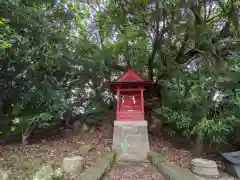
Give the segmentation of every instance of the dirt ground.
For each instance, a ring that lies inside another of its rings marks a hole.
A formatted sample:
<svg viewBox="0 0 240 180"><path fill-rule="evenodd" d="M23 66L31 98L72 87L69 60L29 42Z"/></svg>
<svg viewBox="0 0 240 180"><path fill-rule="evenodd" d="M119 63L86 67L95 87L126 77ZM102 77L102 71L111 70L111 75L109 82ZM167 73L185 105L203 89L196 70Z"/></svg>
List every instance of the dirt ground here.
<svg viewBox="0 0 240 180"><path fill-rule="evenodd" d="M48 136L44 133L43 139L40 133L37 139L31 139L29 145L22 145L18 143L8 145L0 147L0 162L2 167L11 167L13 174L20 179L31 179L34 172L44 164L53 164L56 166L60 166L63 157L71 155L80 155L80 149L83 145L92 144L93 149L84 156L84 168L88 168L96 159L98 157L111 149L112 137L112 128L106 120L98 129L91 130L90 132L74 135L64 130L57 130L53 134L55 136ZM191 149L189 149L182 143L176 147L176 143L172 140L164 133L157 136L149 135L150 148L162 152L166 158L182 167L188 168L192 156ZM163 179L161 175L157 173L155 169L148 164L141 164L137 165L131 164L126 166L116 165L113 170L109 174L109 179L115 180L120 179L122 180L127 179L144 179L148 180ZM217 160L220 168L223 169L221 162ZM175 141L181 140L175 138Z"/></svg>
<svg viewBox="0 0 240 180"><path fill-rule="evenodd" d="M126 163L124 164L115 164L112 170L109 172L108 177L109 180L150 180L165 180L165 178L159 173L155 167L154 167L149 163Z"/></svg>

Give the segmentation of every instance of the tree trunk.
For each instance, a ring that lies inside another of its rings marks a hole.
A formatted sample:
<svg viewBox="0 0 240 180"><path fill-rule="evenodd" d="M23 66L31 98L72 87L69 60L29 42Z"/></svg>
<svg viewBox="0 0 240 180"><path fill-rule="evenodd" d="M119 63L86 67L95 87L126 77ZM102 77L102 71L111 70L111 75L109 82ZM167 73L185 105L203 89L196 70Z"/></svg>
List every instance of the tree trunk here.
<svg viewBox="0 0 240 180"><path fill-rule="evenodd" d="M152 120L152 114L151 110L149 110L147 111L148 115L147 117L148 117L147 121L148 119L148 131L149 131L153 121Z"/></svg>
<svg viewBox="0 0 240 180"><path fill-rule="evenodd" d="M201 118L199 123L200 123L205 120L207 120L207 116L210 109L211 109L212 99L213 101L213 96L215 92L213 88L212 88L209 93L207 98L205 99L203 103L201 115L203 117ZM204 148L204 132L202 132L201 128L199 128L196 133L197 135L195 145L195 153L197 156L201 156Z"/></svg>
<svg viewBox="0 0 240 180"><path fill-rule="evenodd" d="M121 5L121 9L123 14L123 20L122 18L123 27L122 31L121 31L125 38L127 35L127 30L128 24L127 17L127 13L125 9L125 4L123 3L119 4ZM124 49L124 55L127 66L128 68L129 66L130 68L131 64L129 56L129 44L127 40L125 40Z"/></svg>
<svg viewBox="0 0 240 180"><path fill-rule="evenodd" d="M204 144L204 134L200 131L198 131L197 134L195 148L195 152L196 156L199 156L197 157L201 156L202 152L203 152Z"/></svg>
<svg viewBox="0 0 240 180"><path fill-rule="evenodd" d="M24 131L22 131L22 144L26 145L27 143L28 145L28 141L27 140L32 133L34 129L36 124L35 121L33 123L29 123L26 130Z"/></svg>

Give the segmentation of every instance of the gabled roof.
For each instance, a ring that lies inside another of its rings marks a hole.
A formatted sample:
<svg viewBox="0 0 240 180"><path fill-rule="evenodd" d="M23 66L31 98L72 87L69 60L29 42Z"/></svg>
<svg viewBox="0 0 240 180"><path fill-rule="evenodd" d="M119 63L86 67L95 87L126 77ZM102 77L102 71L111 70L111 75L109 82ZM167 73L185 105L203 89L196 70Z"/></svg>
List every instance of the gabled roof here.
<svg viewBox="0 0 240 180"><path fill-rule="evenodd" d="M141 75L136 72L133 68L129 67L128 68L127 72L126 72L115 81L118 82L137 82L146 81Z"/></svg>
<svg viewBox="0 0 240 180"><path fill-rule="evenodd" d="M128 72L126 72L116 80L111 82L109 82L111 88L114 89L120 85L125 85L130 86L134 84L134 85L151 86L153 85L153 81L150 81L146 80L132 68L130 67L129 66L127 71Z"/></svg>

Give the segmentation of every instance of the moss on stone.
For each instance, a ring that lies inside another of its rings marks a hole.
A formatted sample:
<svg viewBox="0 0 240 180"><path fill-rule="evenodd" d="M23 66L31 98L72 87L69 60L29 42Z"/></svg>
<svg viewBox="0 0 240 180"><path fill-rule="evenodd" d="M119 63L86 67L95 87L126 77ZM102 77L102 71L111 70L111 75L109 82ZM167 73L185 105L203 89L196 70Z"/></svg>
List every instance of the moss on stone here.
<svg viewBox="0 0 240 180"><path fill-rule="evenodd" d="M109 169L111 168L115 161L116 157L116 152L114 151L110 151L112 152L109 152L97 159L97 161L83 173L84 174L77 179L78 180L101 180L102 178Z"/></svg>
<svg viewBox="0 0 240 180"><path fill-rule="evenodd" d="M169 180L177 180L181 179L186 180L194 180L195 178L193 174L189 171L186 169L180 167L175 164L172 163L168 161L159 153L152 151L151 150L148 154L148 158L151 163L157 168L159 172L166 176Z"/></svg>

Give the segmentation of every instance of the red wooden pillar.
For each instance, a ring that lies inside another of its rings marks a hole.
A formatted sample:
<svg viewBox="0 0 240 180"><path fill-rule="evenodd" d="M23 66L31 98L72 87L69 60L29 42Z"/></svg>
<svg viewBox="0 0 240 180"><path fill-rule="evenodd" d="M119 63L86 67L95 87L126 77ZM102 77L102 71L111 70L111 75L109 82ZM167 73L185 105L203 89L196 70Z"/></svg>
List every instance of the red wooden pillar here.
<svg viewBox="0 0 240 180"><path fill-rule="evenodd" d="M141 90L141 109L144 114L144 100L143 91L143 87Z"/></svg>
<svg viewBox="0 0 240 180"><path fill-rule="evenodd" d="M116 110L117 115L117 119L119 119L119 114L120 106L119 102L120 104L120 90L121 89L117 88L117 112Z"/></svg>

